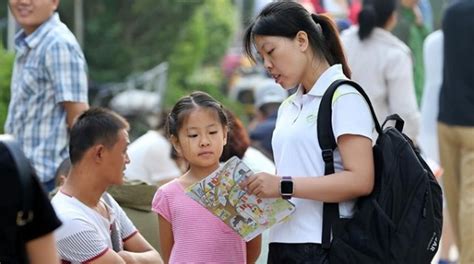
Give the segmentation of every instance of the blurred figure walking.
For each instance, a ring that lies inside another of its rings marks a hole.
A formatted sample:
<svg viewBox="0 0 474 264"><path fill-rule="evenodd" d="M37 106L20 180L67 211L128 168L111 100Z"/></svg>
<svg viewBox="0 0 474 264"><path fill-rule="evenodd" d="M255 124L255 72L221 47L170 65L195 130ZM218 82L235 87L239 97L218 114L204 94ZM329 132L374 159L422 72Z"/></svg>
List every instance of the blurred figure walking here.
<svg viewBox="0 0 474 264"><path fill-rule="evenodd" d="M456 239L460 254L460 263L474 263L474 227L472 223L474 216L474 161L474 117L473 113L474 105L474 54L471 50L474 46L474 35L471 31L474 27L474 1L468 0L460 0L449 6L445 13L442 29L444 34L444 54L443 83L441 88L439 104L438 130L441 164L445 169L444 183L448 206Z"/></svg>
<svg viewBox="0 0 474 264"><path fill-rule="evenodd" d="M416 141L419 129L419 120L420 116L416 101L412 69L411 52L407 46L390 32L395 26L397 22L396 10L397 0L366 0L359 16L359 26L354 26L342 33L342 38L349 65L352 71L352 79L362 85L370 98L378 116L379 122L383 122L385 117L396 112L405 120L405 133L412 139Z"/></svg>

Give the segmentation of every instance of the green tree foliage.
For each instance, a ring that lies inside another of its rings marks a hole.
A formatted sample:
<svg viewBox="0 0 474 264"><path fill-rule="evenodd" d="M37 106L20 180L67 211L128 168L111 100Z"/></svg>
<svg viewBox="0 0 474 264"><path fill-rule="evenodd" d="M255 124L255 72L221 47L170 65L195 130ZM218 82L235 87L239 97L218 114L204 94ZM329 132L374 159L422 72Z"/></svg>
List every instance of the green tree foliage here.
<svg viewBox="0 0 474 264"><path fill-rule="evenodd" d="M199 85L191 80L193 75L200 75L200 71L217 73L217 69L206 70L210 67L219 67L220 60L229 46L238 24L237 17L237 11L232 0L188 0L184 1L168 0L142 0L138 1L116 0L89 1L84 5L85 23L84 51L89 65L89 73L92 80L96 82L121 82L130 74L144 71L164 61L169 62L168 86L165 101L166 106L172 105L180 97L189 92L200 88L199 86L205 83L213 95L220 99L224 97L218 92L222 81L221 74L203 74L208 80L199 79ZM62 1L60 8L61 19L73 29L73 1Z"/></svg>
<svg viewBox="0 0 474 264"><path fill-rule="evenodd" d="M14 58L14 54L10 53L5 50L0 41L0 133L3 133L4 124L6 119L8 108L9 101L10 97L10 85Z"/></svg>
<svg viewBox="0 0 474 264"><path fill-rule="evenodd" d="M235 7L230 0L206 0L195 13L186 26L181 39L170 57L170 71L169 84L165 101L167 106L171 105L183 95L195 90L202 90L209 93L221 101L227 102L226 105L231 104L220 91L220 87L222 84L222 76L219 71L220 60L229 46L231 42L238 24Z"/></svg>
<svg viewBox="0 0 474 264"><path fill-rule="evenodd" d="M120 0L103 0L99 1L84 1L85 30L84 35L84 50L89 66L91 80L99 82L121 81L129 74L146 70L168 59L181 37L183 29L196 10L203 4L204 0L181 1L171 0L142 0L138 1ZM61 1L60 12L62 19L73 29L73 1Z"/></svg>

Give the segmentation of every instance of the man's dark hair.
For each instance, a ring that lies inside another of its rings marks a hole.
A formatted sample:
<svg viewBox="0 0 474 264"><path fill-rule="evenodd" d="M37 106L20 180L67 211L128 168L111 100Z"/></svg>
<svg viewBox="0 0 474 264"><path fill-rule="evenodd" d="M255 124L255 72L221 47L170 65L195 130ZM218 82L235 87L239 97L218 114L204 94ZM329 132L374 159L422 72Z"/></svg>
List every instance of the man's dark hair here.
<svg viewBox="0 0 474 264"><path fill-rule="evenodd" d="M93 107L83 113L78 117L70 131L70 136L69 151L71 163L74 164L80 160L81 160L85 152L91 147L97 144L102 144L108 148L111 148L118 140L118 134L121 129L129 129L129 124L122 116L108 109L97 107Z"/></svg>

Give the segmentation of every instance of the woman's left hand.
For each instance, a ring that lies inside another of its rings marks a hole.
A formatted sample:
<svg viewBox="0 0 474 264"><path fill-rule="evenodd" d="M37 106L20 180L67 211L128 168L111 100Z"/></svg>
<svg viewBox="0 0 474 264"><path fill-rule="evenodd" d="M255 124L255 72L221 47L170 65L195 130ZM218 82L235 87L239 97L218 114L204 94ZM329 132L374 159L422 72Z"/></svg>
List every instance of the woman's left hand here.
<svg viewBox="0 0 474 264"><path fill-rule="evenodd" d="M263 198L276 198L280 197L280 193L279 189L281 177L266 173L262 172L261 173L257 173L251 176L240 184L241 187L245 189L248 194L254 194L258 197Z"/></svg>

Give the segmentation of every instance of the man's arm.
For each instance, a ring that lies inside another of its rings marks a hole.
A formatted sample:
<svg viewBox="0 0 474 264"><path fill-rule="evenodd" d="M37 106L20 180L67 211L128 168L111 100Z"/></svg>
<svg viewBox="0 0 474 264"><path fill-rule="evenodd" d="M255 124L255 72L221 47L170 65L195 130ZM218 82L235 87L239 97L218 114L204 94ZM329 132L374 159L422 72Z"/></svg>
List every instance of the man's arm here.
<svg viewBox="0 0 474 264"><path fill-rule="evenodd" d="M31 264L57 263L60 263L53 234L54 233L50 233L45 235L27 242L26 246L26 250Z"/></svg>
<svg viewBox="0 0 474 264"><path fill-rule="evenodd" d="M117 253L125 260L126 264L139 263L144 264L148 263L152 264L159 264L163 263L160 255L144 238L138 231L124 242L124 250Z"/></svg>
<svg viewBox="0 0 474 264"><path fill-rule="evenodd" d="M71 128L76 117L89 108L89 106L87 103L73 102L66 101L61 103L64 108L66 112L66 119L67 125L69 129Z"/></svg>

